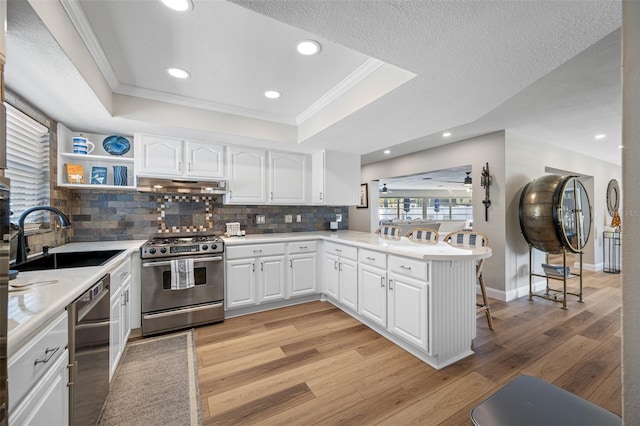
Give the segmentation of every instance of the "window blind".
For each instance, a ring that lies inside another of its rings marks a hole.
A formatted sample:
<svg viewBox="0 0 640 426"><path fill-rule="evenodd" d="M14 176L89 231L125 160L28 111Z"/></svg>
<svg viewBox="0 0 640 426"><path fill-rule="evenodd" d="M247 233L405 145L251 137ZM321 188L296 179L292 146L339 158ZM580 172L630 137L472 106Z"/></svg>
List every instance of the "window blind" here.
<svg viewBox="0 0 640 426"><path fill-rule="evenodd" d="M11 221L16 223L21 213L32 206L49 205L50 170L49 165L49 149L50 139L49 129L10 105L5 103L6 108L7 146L7 169L4 174L11 180L10 208L12 212ZM36 211L26 218L26 223L41 222L48 221L48 213L45 217L45 211Z"/></svg>

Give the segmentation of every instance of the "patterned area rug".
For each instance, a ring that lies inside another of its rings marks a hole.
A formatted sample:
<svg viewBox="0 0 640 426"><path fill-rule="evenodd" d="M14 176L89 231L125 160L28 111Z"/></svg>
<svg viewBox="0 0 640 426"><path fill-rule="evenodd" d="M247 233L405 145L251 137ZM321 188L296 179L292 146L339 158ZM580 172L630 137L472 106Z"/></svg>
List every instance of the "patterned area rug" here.
<svg viewBox="0 0 640 426"><path fill-rule="evenodd" d="M195 349L193 331L189 331L140 340L128 344L110 386L110 390L99 426L173 425L184 425L195 426L202 425Z"/></svg>

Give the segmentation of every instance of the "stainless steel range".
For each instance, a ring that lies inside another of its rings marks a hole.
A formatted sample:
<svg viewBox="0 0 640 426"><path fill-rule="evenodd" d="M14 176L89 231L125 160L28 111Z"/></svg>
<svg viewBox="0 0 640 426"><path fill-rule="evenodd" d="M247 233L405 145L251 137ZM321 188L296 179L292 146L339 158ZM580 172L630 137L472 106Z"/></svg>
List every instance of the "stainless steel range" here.
<svg viewBox="0 0 640 426"><path fill-rule="evenodd" d="M152 238L140 248L142 262L141 281L142 332L145 336L224 320L224 242L218 237L211 235L200 236Z"/></svg>

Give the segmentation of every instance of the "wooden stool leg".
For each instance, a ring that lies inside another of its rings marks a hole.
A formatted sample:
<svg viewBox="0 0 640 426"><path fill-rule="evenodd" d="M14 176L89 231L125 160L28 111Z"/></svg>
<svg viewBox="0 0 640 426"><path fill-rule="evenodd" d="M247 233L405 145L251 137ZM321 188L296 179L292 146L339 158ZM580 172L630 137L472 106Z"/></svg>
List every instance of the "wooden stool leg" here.
<svg viewBox="0 0 640 426"><path fill-rule="evenodd" d="M494 329L491 315L490 310L490 305L489 305L483 278L482 273L479 273L478 279L482 295L483 304L477 304L478 308L477 312L484 310L487 320L489 328L492 330Z"/></svg>

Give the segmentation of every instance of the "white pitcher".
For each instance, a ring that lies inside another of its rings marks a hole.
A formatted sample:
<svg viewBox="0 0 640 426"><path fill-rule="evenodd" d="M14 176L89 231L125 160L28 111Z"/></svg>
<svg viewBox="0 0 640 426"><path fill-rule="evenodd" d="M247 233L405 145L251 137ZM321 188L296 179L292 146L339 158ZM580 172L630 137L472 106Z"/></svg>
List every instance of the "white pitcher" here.
<svg viewBox="0 0 640 426"><path fill-rule="evenodd" d="M86 155L90 153L94 150L95 146L94 144L82 135L77 137L73 137L73 153L76 154Z"/></svg>

